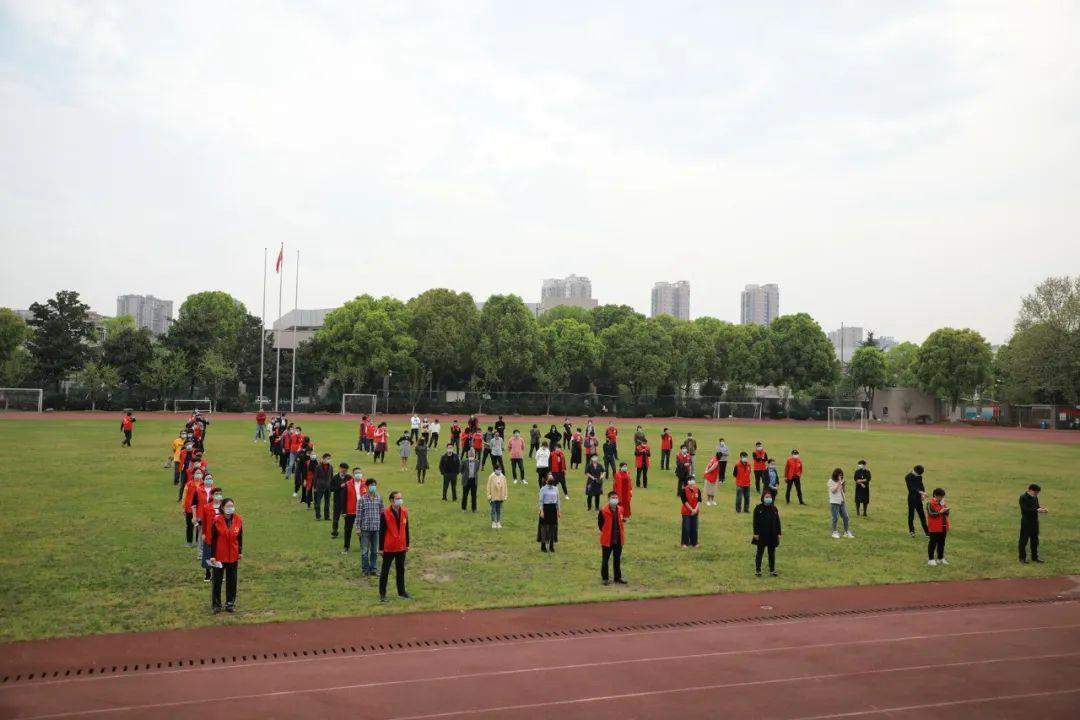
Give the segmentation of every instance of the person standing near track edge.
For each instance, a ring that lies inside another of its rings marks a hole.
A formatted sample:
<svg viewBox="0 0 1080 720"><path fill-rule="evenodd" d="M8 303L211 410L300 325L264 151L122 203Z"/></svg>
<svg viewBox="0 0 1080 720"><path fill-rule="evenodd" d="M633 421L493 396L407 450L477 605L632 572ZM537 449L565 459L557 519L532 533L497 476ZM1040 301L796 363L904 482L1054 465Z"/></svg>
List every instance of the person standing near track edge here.
<svg viewBox="0 0 1080 720"><path fill-rule="evenodd" d="M1042 488L1037 484L1031 483L1024 493L1020 495L1019 502L1021 514L1021 522L1018 549L1020 563L1027 563L1027 546L1030 542L1031 561L1037 563L1043 563L1038 554L1039 546L1039 514L1046 513L1047 509L1039 504L1038 497Z"/></svg>
<svg viewBox="0 0 1080 720"><path fill-rule="evenodd" d="M209 561L212 567L212 586L211 591L212 611L216 614L222 611L221 598L222 580L225 580L225 612L234 612L238 581L238 565L242 558L243 544L243 524L241 516L235 513L235 502L231 497L222 500L222 514L216 517L212 530L210 544L213 549L213 555Z"/></svg>
<svg viewBox="0 0 1080 720"><path fill-rule="evenodd" d="M394 565L397 594L402 598L407 599L411 598L405 588L405 558L410 546L410 525L407 510L400 492L392 490L388 497L390 506L381 514L379 536L379 551L382 556L382 562L379 579L379 602L386 602L386 589L391 564Z"/></svg>
<svg viewBox="0 0 1080 720"><path fill-rule="evenodd" d="M929 531L923 505L926 495L923 477L924 469L923 465L915 465L912 472L906 475L905 480L907 491L908 521L909 533L911 537L915 537L914 516L918 514L924 535L929 536Z"/></svg>
<svg viewBox="0 0 1080 720"><path fill-rule="evenodd" d="M368 478L365 482L366 490L360 498L357 508L356 526L361 548L361 564L362 576L373 576L376 572L377 551L380 545L379 539L382 514L384 510L383 502L377 491L377 484L375 478Z"/></svg>
<svg viewBox="0 0 1080 720"><path fill-rule="evenodd" d="M775 566L775 550L779 546L781 538L781 523L778 509L775 504L775 493L767 490L762 497L761 502L755 507L753 515L753 535L751 543L756 545L755 570L755 575L760 577L762 559L767 551L769 570L772 576L778 576Z"/></svg>
<svg viewBox="0 0 1080 720"><path fill-rule="evenodd" d="M598 525L602 550L601 577L602 584L606 586L610 584L609 575L609 559L612 563L614 574L614 583L619 584L627 584L621 573L621 557L626 535L625 530L625 518L623 510L620 506L619 497L617 493L613 491L608 493L608 500L607 505L598 511Z"/></svg>
<svg viewBox="0 0 1080 720"><path fill-rule="evenodd" d="M928 565L932 566L939 565L948 565L944 552L946 537L950 527L950 517L951 509L945 501L946 491L942 488L936 488L933 492L932 498L927 504L927 519L929 539L928 544Z"/></svg>

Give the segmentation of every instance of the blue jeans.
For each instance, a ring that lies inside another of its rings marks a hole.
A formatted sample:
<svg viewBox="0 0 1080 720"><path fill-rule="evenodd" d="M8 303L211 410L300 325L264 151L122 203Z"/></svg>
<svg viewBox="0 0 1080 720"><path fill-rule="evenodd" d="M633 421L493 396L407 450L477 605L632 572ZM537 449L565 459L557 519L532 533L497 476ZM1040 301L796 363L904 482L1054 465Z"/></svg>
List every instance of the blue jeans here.
<svg viewBox="0 0 1080 720"><path fill-rule="evenodd" d="M212 553L211 544L203 542L201 545L200 565L205 569L209 569L209 558L212 557Z"/></svg>
<svg viewBox="0 0 1080 720"><path fill-rule="evenodd" d="M254 439L257 440L265 438L265 424L257 424Z"/></svg>
<svg viewBox="0 0 1080 720"><path fill-rule="evenodd" d="M750 499L749 494L750 487L744 487L736 486L735 491L735 511L738 512L743 511L744 506L746 512L749 512Z"/></svg>
<svg viewBox="0 0 1080 720"><path fill-rule="evenodd" d="M379 531L363 530L359 532L361 548L360 556L362 571L366 573L374 573L377 568L377 556L379 540L378 539Z"/></svg>
<svg viewBox="0 0 1080 720"><path fill-rule="evenodd" d="M297 455L298 454L294 452L290 452L288 456L288 460L285 472L286 475L292 474Z"/></svg>
<svg viewBox="0 0 1080 720"><path fill-rule="evenodd" d="M837 531L838 518L842 518L843 522L844 531L848 533L849 527L849 517L846 508L846 503L830 503L831 521L831 527L833 532Z"/></svg>
<svg viewBox="0 0 1080 720"><path fill-rule="evenodd" d="M490 503L491 511L490 509L491 521L495 523L501 522L501 514L503 501L499 500L492 500Z"/></svg>

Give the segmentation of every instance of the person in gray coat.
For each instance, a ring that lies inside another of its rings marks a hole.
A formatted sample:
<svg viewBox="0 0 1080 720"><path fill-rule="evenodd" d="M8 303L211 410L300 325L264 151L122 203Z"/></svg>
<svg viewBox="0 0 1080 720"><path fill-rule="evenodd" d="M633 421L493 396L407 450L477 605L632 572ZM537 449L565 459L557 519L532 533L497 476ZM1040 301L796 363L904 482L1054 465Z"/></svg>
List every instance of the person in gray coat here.
<svg viewBox="0 0 1080 720"><path fill-rule="evenodd" d="M477 492L478 474L480 470L480 461L476 456L475 450L470 449L465 457L461 462L462 494L461 499L461 507L462 511L466 510L467 502L471 496L471 508L472 512L476 512L476 498Z"/></svg>

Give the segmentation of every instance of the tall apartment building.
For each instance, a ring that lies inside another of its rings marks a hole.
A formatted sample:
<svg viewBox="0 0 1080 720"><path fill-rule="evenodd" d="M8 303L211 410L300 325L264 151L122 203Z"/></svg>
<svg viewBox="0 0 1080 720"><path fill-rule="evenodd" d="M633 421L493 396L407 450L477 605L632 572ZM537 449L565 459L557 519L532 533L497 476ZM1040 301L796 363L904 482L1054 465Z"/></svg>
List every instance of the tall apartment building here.
<svg viewBox="0 0 1080 720"><path fill-rule="evenodd" d="M586 277L572 274L563 279L545 279L542 283L540 305L540 311L543 312L557 306L568 305L586 308L596 307L598 303L591 295L591 281Z"/></svg>
<svg viewBox="0 0 1080 720"><path fill-rule="evenodd" d="M651 318L662 314L666 314L682 320L689 320L689 302L690 286L688 281L669 282L661 281L654 284L651 299Z"/></svg>
<svg viewBox="0 0 1080 720"><path fill-rule="evenodd" d="M151 295L136 295L130 294L117 297L117 316L127 315L133 317L138 328L145 328L155 335L161 335L167 332L172 319L173 301L158 299Z"/></svg>
<svg viewBox="0 0 1080 720"><path fill-rule="evenodd" d="M779 314L779 289L777 284L771 283L766 285L747 284L741 294L741 303L740 324L746 324L769 325Z"/></svg>
<svg viewBox="0 0 1080 720"><path fill-rule="evenodd" d="M833 345L836 352L836 356L845 364L850 362L852 356L864 340L864 328L860 326L843 326L839 329L828 332L828 338Z"/></svg>

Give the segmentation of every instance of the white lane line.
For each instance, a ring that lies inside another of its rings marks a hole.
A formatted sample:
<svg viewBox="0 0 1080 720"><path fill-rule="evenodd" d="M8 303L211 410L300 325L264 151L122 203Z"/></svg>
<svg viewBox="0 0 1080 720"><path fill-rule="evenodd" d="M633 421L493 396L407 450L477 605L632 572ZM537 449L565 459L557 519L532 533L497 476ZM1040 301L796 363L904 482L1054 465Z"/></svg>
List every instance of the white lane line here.
<svg viewBox="0 0 1080 720"><path fill-rule="evenodd" d="M870 715L963 705L992 703L1001 701L1027 699L1059 695L1080 693L1080 688L1072 689L1016 694L993 696L915 705L887 707L870 710L854 711L833 714L798 717L789 720L826 720L840 718L856 717Z"/></svg>

